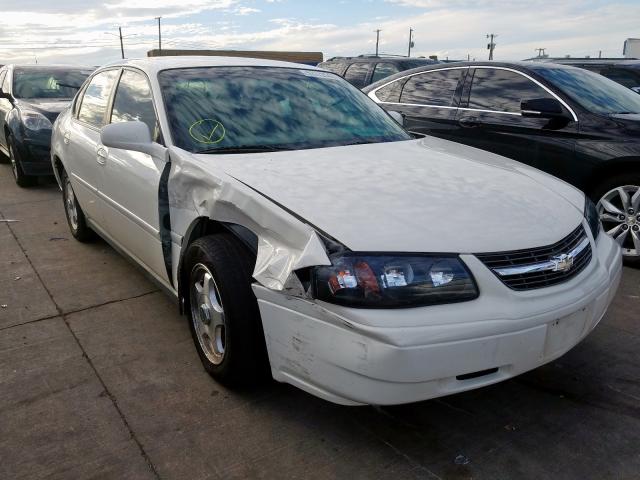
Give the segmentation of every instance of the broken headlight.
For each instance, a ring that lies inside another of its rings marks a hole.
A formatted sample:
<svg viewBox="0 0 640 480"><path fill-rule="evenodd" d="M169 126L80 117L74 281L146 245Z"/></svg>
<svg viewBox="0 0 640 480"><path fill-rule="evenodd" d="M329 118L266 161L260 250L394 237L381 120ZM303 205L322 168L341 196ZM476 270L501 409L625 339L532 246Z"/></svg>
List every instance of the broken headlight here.
<svg viewBox="0 0 640 480"><path fill-rule="evenodd" d="M315 267L312 272L312 287L314 297L319 300L351 307L368 308L392 308L413 307L467 301L477 298L479 293L475 282L470 272L457 256L440 256L405 254L367 254L345 253L332 256L332 265Z"/></svg>

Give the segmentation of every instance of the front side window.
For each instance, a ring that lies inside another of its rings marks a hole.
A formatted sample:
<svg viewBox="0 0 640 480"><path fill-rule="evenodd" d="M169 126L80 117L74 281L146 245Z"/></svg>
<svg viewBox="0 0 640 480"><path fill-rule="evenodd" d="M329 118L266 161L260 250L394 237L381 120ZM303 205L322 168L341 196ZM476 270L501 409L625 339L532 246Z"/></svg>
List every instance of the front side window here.
<svg viewBox="0 0 640 480"><path fill-rule="evenodd" d="M97 74L91 80L84 93L78 115L78 119L96 127L100 127L104 125L104 119L110 94L115 81L119 73L119 70L109 70Z"/></svg>
<svg viewBox="0 0 640 480"><path fill-rule="evenodd" d="M469 108L501 112L510 112L519 113L521 109L521 101L542 98L554 98L551 94L528 78L512 71L490 68L477 68L474 73L469 100Z"/></svg>
<svg viewBox="0 0 640 480"><path fill-rule="evenodd" d="M344 77L346 80L357 88L363 88L366 83L366 79L369 69L369 63L354 63L348 67L344 75Z"/></svg>
<svg viewBox="0 0 640 480"><path fill-rule="evenodd" d="M5 73L4 81L1 83L0 83L2 91L7 93L9 92L9 88L10 80L11 75L8 74L8 70L6 70L6 75Z"/></svg>
<svg viewBox="0 0 640 480"><path fill-rule="evenodd" d="M87 70L75 69L51 68L16 68L14 71L13 92L14 97L22 99L71 99L77 92L91 72Z"/></svg>
<svg viewBox="0 0 640 480"><path fill-rule="evenodd" d="M373 83L381 79L389 76L399 72L401 70L397 66L391 63L386 62L384 63L380 63L376 64L371 82Z"/></svg>
<svg viewBox="0 0 640 480"><path fill-rule="evenodd" d="M538 67L536 72L586 109L593 112L603 114L615 114L640 113L640 95L629 89L615 82L604 77L582 69L569 68Z"/></svg>
<svg viewBox="0 0 640 480"><path fill-rule="evenodd" d="M406 140L412 138L368 97L335 74L319 71L290 68L250 67L208 67L166 70L159 73L158 77L174 143L179 147L192 152L210 153L318 148L361 143L388 142Z"/></svg>
<svg viewBox="0 0 640 480"><path fill-rule="evenodd" d="M455 94L461 74L466 70L462 69L454 69L452 70L441 70L415 75L409 78L402 91L400 102L410 104L437 106L451 106L453 102L453 98Z"/></svg>
<svg viewBox="0 0 640 480"><path fill-rule="evenodd" d="M341 75L344 69L344 64L343 64L339 62L328 62L326 63L321 64L323 65L319 65L319 67L337 74Z"/></svg>
<svg viewBox="0 0 640 480"><path fill-rule="evenodd" d="M120 80L115 94L111 117L111 123L134 121L142 121L148 126L152 139L156 140L158 135L158 131L155 111L150 87L146 77L141 73L129 70L125 70Z"/></svg>
<svg viewBox="0 0 640 480"><path fill-rule="evenodd" d="M2 89L2 85L6 74L6 69L4 70L0 70L0 89Z"/></svg>

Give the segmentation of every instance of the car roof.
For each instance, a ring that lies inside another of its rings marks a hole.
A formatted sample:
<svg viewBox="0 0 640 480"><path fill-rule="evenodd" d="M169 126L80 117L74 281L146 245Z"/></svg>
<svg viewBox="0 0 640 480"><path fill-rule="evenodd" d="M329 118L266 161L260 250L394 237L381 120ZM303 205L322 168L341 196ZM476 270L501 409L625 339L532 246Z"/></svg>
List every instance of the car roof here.
<svg viewBox="0 0 640 480"><path fill-rule="evenodd" d="M321 63L341 63L339 62L350 63L380 61L392 63L415 62L423 62L426 64L436 64L439 62L430 58L408 57L401 56L369 55L359 55L361 56L349 57L333 57Z"/></svg>
<svg viewBox="0 0 640 480"><path fill-rule="evenodd" d="M9 67L14 68L39 70L54 69L63 69L86 70L94 70L94 67L86 66L73 65L59 64L6 64L5 67Z"/></svg>
<svg viewBox="0 0 640 480"><path fill-rule="evenodd" d="M463 61L459 62L441 63L423 66L400 72L388 77L382 79L375 83L363 88L363 91L368 92L374 88L378 87L382 84L388 83L398 78L417 73L436 70L471 67L494 67L509 68L522 71L532 71L551 68L581 70L577 67L545 62L515 61L511 62L491 61Z"/></svg>
<svg viewBox="0 0 640 480"><path fill-rule="evenodd" d="M120 66L127 66L136 67L150 74L154 74L160 71L169 69L207 67L230 66L274 67L319 70L315 67L298 63L262 59L239 57L209 56L161 56L159 57L149 57L133 59L127 59L113 62L103 65L101 69Z"/></svg>

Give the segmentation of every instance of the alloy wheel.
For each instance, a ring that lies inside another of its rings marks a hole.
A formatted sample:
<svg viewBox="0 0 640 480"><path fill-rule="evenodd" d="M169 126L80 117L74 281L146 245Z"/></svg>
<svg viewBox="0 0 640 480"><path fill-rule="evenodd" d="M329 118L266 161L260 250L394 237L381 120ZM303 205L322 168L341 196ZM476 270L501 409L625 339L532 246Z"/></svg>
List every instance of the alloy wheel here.
<svg viewBox="0 0 640 480"><path fill-rule="evenodd" d="M617 241L622 248L624 256L630 258L640 258L640 186L634 185L626 185L612 189L603 196L598 203L597 208L605 231Z"/></svg>
<svg viewBox="0 0 640 480"><path fill-rule="evenodd" d="M191 318L196 335L201 348L208 360L215 365L221 364L225 357L226 334L225 315L219 290L211 272L205 265L198 263L193 268L190 277L190 300Z"/></svg>
<svg viewBox="0 0 640 480"><path fill-rule="evenodd" d="M13 174L16 180L17 179L18 179L19 174L18 173L18 168L13 148L10 142L7 143L9 143L8 147L10 160Z"/></svg>
<svg viewBox="0 0 640 480"><path fill-rule="evenodd" d="M67 177L65 180L65 208L70 225L73 231L76 232L78 229L78 213L76 205L75 196L70 180Z"/></svg>

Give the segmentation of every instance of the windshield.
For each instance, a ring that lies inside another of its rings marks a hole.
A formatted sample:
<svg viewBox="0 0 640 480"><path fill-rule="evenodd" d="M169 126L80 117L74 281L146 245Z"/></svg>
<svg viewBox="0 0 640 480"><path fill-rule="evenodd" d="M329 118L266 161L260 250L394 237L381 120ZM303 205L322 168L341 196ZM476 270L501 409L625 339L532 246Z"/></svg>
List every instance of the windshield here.
<svg viewBox="0 0 640 480"><path fill-rule="evenodd" d="M640 96L629 89L617 83L602 76L586 70L574 68L539 67L534 70L590 112L605 114L640 113Z"/></svg>
<svg viewBox="0 0 640 480"><path fill-rule="evenodd" d="M75 95L86 78L90 75L91 71L79 69L55 69L17 68L14 70L13 91L14 97L22 99L48 98L57 99L70 99Z"/></svg>
<svg viewBox="0 0 640 480"><path fill-rule="evenodd" d="M178 146L192 152L220 153L238 151L263 151L281 149L306 149L360 143L388 142L412 139L409 135L379 107L362 93L335 74L319 71L289 68L251 67L208 67L167 70L158 73L174 143Z"/></svg>

